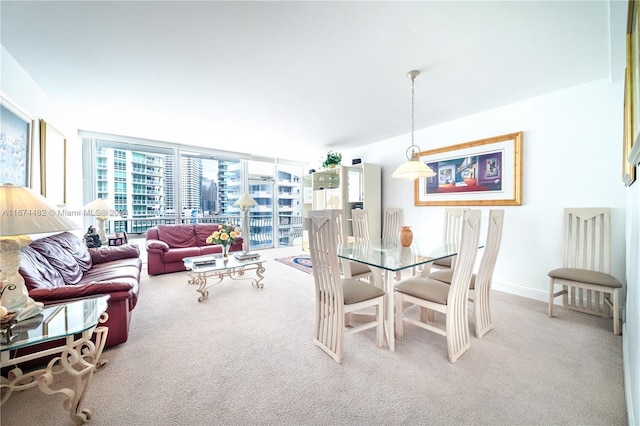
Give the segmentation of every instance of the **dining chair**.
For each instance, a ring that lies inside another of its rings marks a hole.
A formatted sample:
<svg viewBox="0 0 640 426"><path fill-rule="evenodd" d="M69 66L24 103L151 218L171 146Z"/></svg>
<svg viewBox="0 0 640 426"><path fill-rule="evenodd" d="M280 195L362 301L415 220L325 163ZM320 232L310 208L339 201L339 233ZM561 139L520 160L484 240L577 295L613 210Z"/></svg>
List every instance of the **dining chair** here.
<svg viewBox="0 0 640 426"><path fill-rule="evenodd" d="M385 293L382 289L355 279L341 278L338 266L337 247L337 236L339 232L336 228L337 223L336 216L340 212L333 210L311 210L309 214L309 240L315 286L316 309L314 343L340 364L342 360L344 335L376 328L376 345L381 348L384 338L384 297ZM376 313L374 320L346 329L344 319L346 314L375 306Z"/></svg>
<svg viewBox="0 0 640 426"><path fill-rule="evenodd" d="M469 208L445 208L444 213L444 219L443 242L445 244L457 244L460 240L462 221L464 212L469 210ZM429 265L431 270L446 269L454 269L457 256L453 256L433 262Z"/></svg>
<svg viewBox="0 0 640 426"><path fill-rule="evenodd" d="M460 356L470 348L470 341L467 308L470 282L478 248L481 220L481 210L468 210L463 213L461 236L456 266L453 270L451 285L425 276L405 278L395 285L395 315L396 339L403 340L404 335L404 321L446 337L449 361L454 364ZM421 307L421 314L419 320L409 316L405 316L405 304L413 304ZM439 312L445 314L445 324L444 328L437 326L434 322L434 312Z"/></svg>
<svg viewBox="0 0 640 426"><path fill-rule="evenodd" d="M368 209L352 209L352 224L353 234L355 241L370 240L370 233L368 217Z"/></svg>
<svg viewBox="0 0 640 426"><path fill-rule="evenodd" d="M383 224L382 239L394 239L398 237L400 230L400 209L396 208L388 208L384 210Z"/></svg>
<svg viewBox="0 0 640 426"><path fill-rule="evenodd" d="M400 209L396 208L389 208L384 210L383 225L382 239L393 240L399 238L400 228ZM395 280L398 281L401 279L402 274L401 270L396 272ZM416 274L415 268L412 269L412 274Z"/></svg>
<svg viewBox="0 0 640 426"><path fill-rule="evenodd" d="M492 319L491 310L491 292L494 270L501 243L504 218L504 210L490 210L487 231L486 241L483 254L479 266L477 274L473 274L470 283L470 290L473 290L473 295L468 300L474 304L474 320L475 336L480 339L488 332L495 327ZM453 270L449 269L441 269L428 274L428 277L440 281L450 284L453 276Z"/></svg>
<svg viewBox="0 0 640 426"><path fill-rule="evenodd" d="M553 317L554 298L563 295L562 302L564 308L600 316L606 318L610 318L613 310L613 334L620 335L619 291L623 284L610 273L610 217L611 213L609 208L565 208L564 213L563 254L563 267L552 270L547 274L550 278L548 316ZM561 290L555 292L555 285L563 286Z"/></svg>
<svg viewBox="0 0 640 426"><path fill-rule="evenodd" d="M373 278L373 273L370 267L364 264L343 259L340 265L340 269L345 278L351 278L363 280L370 282ZM344 231L344 225L342 213L342 210L338 209L330 209L335 211L333 218L336 223L335 224L337 243L340 244L346 242Z"/></svg>

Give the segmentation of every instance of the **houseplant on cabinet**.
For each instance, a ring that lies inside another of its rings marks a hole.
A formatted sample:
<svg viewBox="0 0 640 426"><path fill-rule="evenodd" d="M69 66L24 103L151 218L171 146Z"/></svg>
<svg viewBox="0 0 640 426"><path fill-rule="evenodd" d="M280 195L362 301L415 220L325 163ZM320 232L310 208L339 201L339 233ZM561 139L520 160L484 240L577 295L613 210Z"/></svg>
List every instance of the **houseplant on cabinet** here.
<svg viewBox="0 0 640 426"><path fill-rule="evenodd" d="M341 164L342 156L342 154L331 151L329 151L326 156L326 157L321 165L325 168L334 168L339 165Z"/></svg>

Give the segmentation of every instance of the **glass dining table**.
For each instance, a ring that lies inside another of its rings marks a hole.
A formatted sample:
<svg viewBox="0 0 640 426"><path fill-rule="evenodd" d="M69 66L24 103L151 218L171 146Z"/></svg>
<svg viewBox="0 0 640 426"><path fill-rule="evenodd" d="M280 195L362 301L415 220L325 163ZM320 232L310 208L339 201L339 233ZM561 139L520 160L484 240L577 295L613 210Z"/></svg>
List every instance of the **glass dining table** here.
<svg viewBox="0 0 640 426"><path fill-rule="evenodd" d="M398 239L393 239L373 239L340 244L337 251L339 258L343 261L351 261L360 263L370 266L373 273L374 285L384 289L385 293L385 334L390 352L395 350L394 297L394 277L398 271L403 271L416 268L438 260L457 255L458 244L444 244L440 242L430 243L426 241L417 241L415 237L410 247L403 247Z"/></svg>

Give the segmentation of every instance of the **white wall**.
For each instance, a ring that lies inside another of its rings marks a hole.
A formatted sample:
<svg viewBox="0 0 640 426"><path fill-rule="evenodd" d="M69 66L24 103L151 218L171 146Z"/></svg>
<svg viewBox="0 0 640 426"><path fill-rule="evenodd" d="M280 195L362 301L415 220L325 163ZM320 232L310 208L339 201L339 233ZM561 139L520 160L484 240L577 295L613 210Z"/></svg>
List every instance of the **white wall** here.
<svg viewBox="0 0 640 426"><path fill-rule="evenodd" d="M59 108L51 98L26 72L15 60L4 47L0 45L0 89L35 119L33 143L32 170L31 186L36 192L40 193L40 141L39 120L43 119L50 125L62 133L67 138L67 209L74 210L82 208L82 156L81 141L77 135L77 128L67 114Z"/></svg>
<svg viewBox="0 0 640 426"><path fill-rule="evenodd" d="M422 151L519 131L523 131L523 206L504 207L506 211L502 246L496 267L494 288L544 301L548 300L548 271L561 265L563 207L606 206L613 208L612 274L625 282L625 188L621 179L623 86L621 82L612 83L608 80L600 80L422 130L416 132L415 139ZM389 176L402 161L410 140L409 134L370 145L365 149L349 152L347 156L382 165L383 206L403 208L403 225L411 225L415 235L438 238L442 236L443 206L413 206L413 182L393 179Z"/></svg>
<svg viewBox="0 0 640 426"><path fill-rule="evenodd" d="M626 233L627 255L627 281L628 287L626 305L626 321L623 325L623 351L625 370L624 380L626 389L629 424L639 424L640 406L640 280L640 180L634 183L627 191L627 229ZM640 173L640 169L636 170Z"/></svg>

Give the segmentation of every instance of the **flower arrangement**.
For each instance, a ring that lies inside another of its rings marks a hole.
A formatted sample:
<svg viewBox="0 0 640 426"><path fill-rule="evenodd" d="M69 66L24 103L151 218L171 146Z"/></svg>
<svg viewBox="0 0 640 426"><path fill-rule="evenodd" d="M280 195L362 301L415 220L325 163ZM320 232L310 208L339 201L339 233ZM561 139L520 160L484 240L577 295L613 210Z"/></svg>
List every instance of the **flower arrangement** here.
<svg viewBox="0 0 640 426"><path fill-rule="evenodd" d="M229 223L224 224L219 224L217 230L215 231L208 237L206 239L207 244L219 244L223 246L223 252L226 256L228 252L228 246L234 244L241 235L241 232L234 226Z"/></svg>

